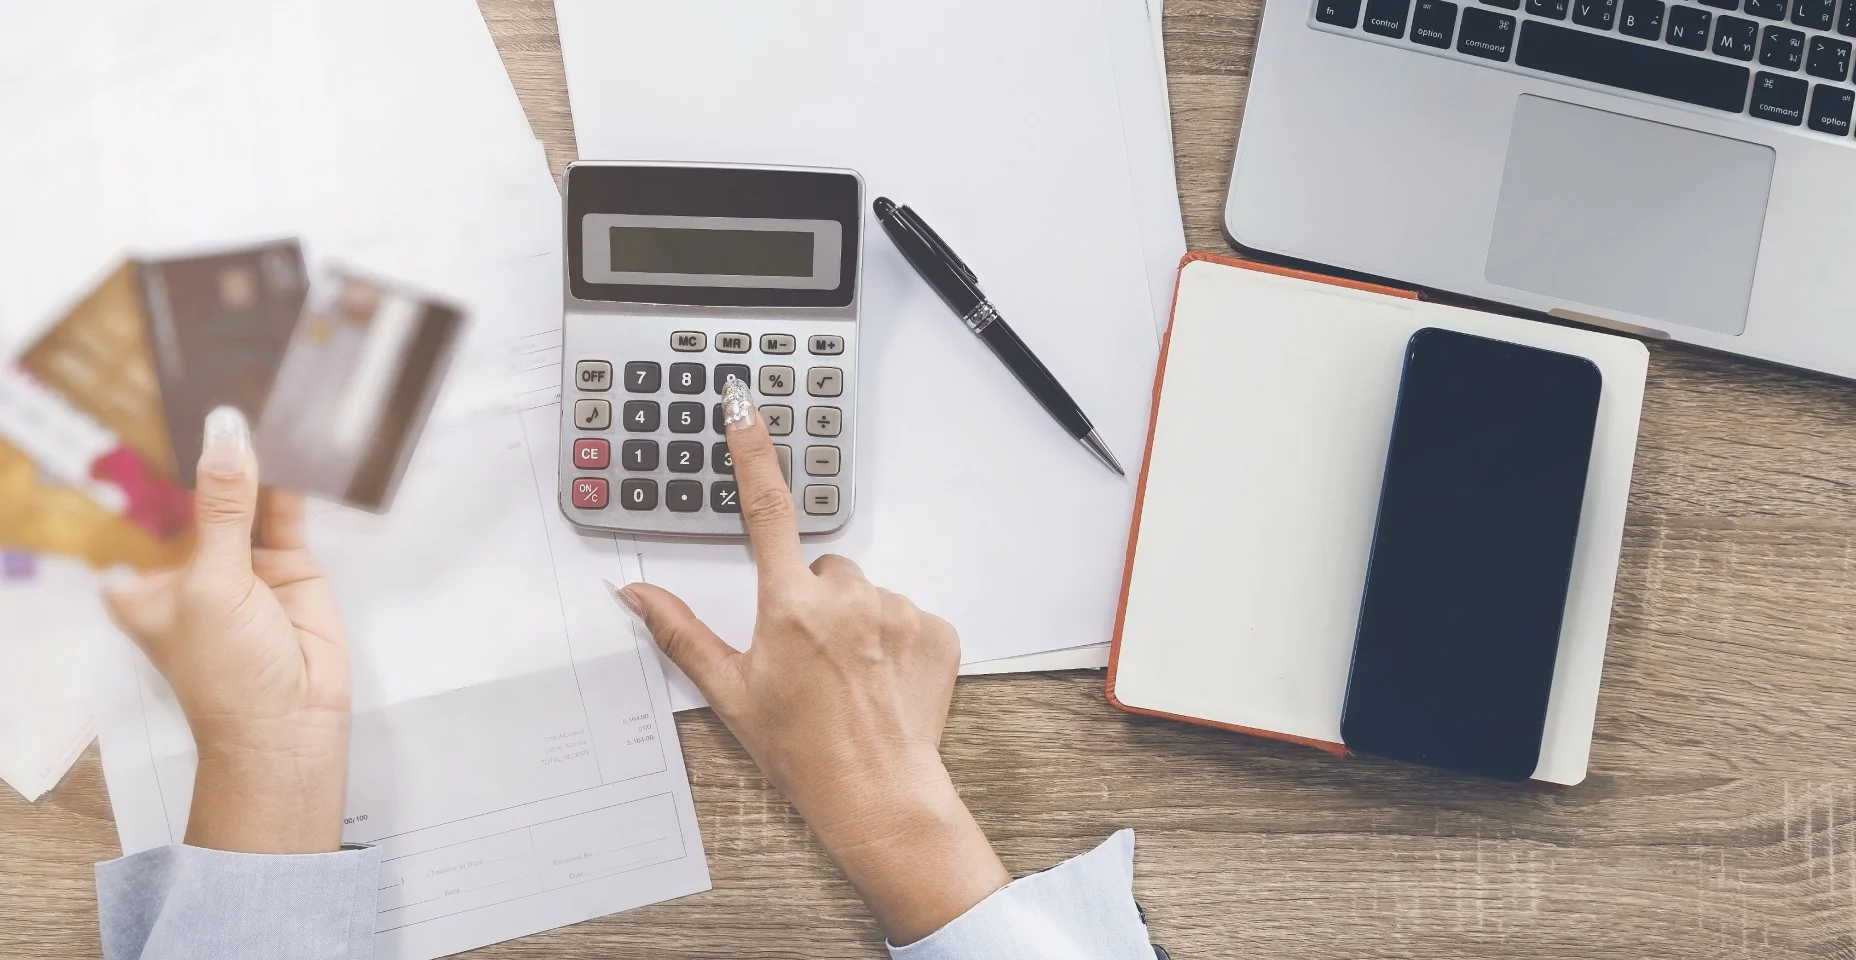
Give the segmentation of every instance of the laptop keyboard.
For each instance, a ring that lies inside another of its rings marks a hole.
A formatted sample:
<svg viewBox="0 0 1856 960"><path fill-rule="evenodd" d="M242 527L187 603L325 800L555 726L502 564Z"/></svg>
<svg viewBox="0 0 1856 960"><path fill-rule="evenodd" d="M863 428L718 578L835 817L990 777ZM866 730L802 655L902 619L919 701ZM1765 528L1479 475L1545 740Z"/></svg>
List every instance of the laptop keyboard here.
<svg viewBox="0 0 1856 960"><path fill-rule="evenodd" d="M1464 0L1316 0L1315 22L1333 31L1360 31L1376 39L1448 51L1492 65L1499 64L1811 130L1838 137L1849 135L1856 90L1850 87L1852 40L1856 35L1856 0L1811 0Z"/></svg>

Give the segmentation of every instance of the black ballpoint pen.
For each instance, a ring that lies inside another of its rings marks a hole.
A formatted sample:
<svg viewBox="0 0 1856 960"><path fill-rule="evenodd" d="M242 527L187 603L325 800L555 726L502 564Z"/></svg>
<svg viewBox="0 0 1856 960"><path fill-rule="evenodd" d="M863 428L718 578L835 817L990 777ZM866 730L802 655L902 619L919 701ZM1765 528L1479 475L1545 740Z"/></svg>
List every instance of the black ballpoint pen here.
<svg viewBox="0 0 1856 960"><path fill-rule="evenodd" d="M1063 428L1118 475L1126 474L1072 397L1010 327L980 289L975 275L922 218L906 206L899 206L884 196L873 201L874 213L904 257L962 321L975 333Z"/></svg>

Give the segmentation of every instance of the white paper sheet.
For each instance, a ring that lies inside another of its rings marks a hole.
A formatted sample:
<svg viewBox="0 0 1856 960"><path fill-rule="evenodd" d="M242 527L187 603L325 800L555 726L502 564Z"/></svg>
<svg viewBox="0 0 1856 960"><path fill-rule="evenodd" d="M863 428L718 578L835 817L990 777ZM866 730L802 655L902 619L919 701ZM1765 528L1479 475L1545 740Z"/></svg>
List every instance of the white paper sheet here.
<svg viewBox="0 0 1856 960"><path fill-rule="evenodd" d="M94 676L102 638L113 632L99 592L98 577L80 561L55 557L37 557L21 562L19 572L0 575L0 723L0 777L31 802L55 785L94 737Z"/></svg>
<svg viewBox="0 0 1856 960"><path fill-rule="evenodd" d="M853 167L872 193L912 204L973 264L1000 310L1078 400L1111 448L1132 466L1143 447L1154 361L1177 262L1184 250L1159 77L1145 5L1127 1L977 0L900 7L839 0L795 8L742 2L694 4L558 0L556 7L580 153L589 158L754 162ZM858 515L843 534L808 545L808 553L844 552L879 581L952 621L963 636L963 660L979 661L1106 641L1111 628L1132 500L1133 482L1113 476L1063 433L901 259L873 219L865 220ZM682 595L725 639L745 646L752 626L752 571L744 546L641 543L643 576ZM696 701L673 675L679 705Z"/></svg>

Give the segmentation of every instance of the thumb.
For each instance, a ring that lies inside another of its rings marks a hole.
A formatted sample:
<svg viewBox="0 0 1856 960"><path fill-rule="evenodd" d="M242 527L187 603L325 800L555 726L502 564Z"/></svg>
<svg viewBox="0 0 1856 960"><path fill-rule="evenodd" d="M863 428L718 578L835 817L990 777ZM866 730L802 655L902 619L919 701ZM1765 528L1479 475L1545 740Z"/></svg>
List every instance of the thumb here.
<svg viewBox="0 0 1856 960"><path fill-rule="evenodd" d="M235 407L219 406L205 418L202 453L196 472L195 513L197 532L196 564L217 575L240 572L250 575L251 540L258 494L257 465L253 454L249 426L245 416Z"/></svg>
<svg viewBox="0 0 1856 960"><path fill-rule="evenodd" d="M729 646L696 617L684 601L665 590L648 584L634 583L614 592L618 600L642 619L661 649L697 686L714 707L725 708L733 699L733 670L740 653Z"/></svg>
<svg viewBox="0 0 1856 960"><path fill-rule="evenodd" d="M166 571L108 582L103 592L105 605L112 618L131 639L146 650L150 642L157 642L167 634L174 616L174 602L172 583L177 575L176 571Z"/></svg>

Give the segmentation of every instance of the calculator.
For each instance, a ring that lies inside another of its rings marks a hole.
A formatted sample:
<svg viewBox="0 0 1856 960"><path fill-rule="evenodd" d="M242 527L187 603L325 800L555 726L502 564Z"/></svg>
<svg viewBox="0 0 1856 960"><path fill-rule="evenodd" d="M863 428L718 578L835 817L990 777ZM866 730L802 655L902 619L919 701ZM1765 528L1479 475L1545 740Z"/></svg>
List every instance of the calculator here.
<svg viewBox="0 0 1856 960"><path fill-rule="evenodd" d="M745 535L740 499L722 423L721 391L731 375L747 383L770 433L794 501L801 534L824 534L843 528L853 513L863 194L862 177L849 170L792 167L579 161L564 173L565 251L559 499L563 513L579 526L638 534L737 538Z"/></svg>

